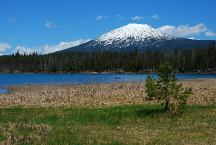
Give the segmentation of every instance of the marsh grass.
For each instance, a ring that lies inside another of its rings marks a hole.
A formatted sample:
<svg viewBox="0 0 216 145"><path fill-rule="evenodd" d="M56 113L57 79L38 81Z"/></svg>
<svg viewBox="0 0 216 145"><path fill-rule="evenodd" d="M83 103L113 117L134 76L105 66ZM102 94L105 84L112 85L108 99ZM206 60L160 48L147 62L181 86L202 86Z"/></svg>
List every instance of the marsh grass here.
<svg viewBox="0 0 216 145"><path fill-rule="evenodd" d="M4 131L14 129L14 132L18 132L18 136L26 136L34 134L34 128L25 128L26 125L38 126L43 125L49 126L50 130L44 133L39 134L35 137L28 140L27 139L22 141L16 142L16 144L67 144L84 145L88 144L97 145L97 144L108 145L137 144L195 144L215 144L216 140L216 105L208 106L190 106L186 107L182 116L175 117L171 118L163 112L163 107L159 105L127 105L125 106L89 108L84 107L80 108L35 108L20 108L22 107L0 109L0 126ZM0 135L0 141L3 141L11 136L6 133ZM19 127L12 128L14 125Z"/></svg>

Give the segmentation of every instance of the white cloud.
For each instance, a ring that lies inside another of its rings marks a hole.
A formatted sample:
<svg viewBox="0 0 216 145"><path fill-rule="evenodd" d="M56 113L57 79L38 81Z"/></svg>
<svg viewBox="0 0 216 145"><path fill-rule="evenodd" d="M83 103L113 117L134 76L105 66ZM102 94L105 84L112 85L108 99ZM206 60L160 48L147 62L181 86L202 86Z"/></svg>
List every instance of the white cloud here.
<svg viewBox="0 0 216 145"><path fill-rule="evenodd" d="M205 35L209 37L211 37L216 36L216 33L211 31L207 31L206 33L205 31Z"/></svg>
<svg viewBox="0 0 216 145"><path fill-rule="evenodd" d="M124 20L124 17L120 16L122 15L117 14L116 16L118 20Z"/></svg>
<svg viewBox="0 0 216 145"><path fill-rule="evenodd" d="M151 16L144 16L146 17L142 16L135 16L130 19L133 21L139 21L145 19L153 19L158 20L161 18L156 14L155 14Z"/></svg>
<svg viewBox="0 0 216 145"><path fill-rule="evenodd" d="M166 26L162 26L157 29L164 33L169 34L174 34L175 30L176 32L176 27L175 26L165 25Z"/></svg>
<svg viewBox="0 0 216 145"><path fill-rule="evenodd" d="M4 55L6 50L11 48L10 44L6 43L4 43L0 42L0 55Z"/></svg>
<svg viewBox="0 0 216 145"><path fill-rule="evenodd" d="M135 17L131 18L131 20L136 21L143 20L145 18L141 16L133 16Z"/></svg>
<svg viewBox="0 0 216 145"><path fill-rule="evenodd" d="M19 52L21 54L30 54L34 52L36 52L36 50L34 50L34 49L23 46L16 46L14 51L12 52L14 53Z"/></svg>
<svg viewBox="0 0 216 145"><path fill-rule="evenodd" d="M193 26L187 25L174 26L168 25L163 26L157 29L164 33L170 34L178 37L190 37L188 38L196 36L200 34L205 34L207 36L213 36L216 34L213 32L209 31L209 29L205 24L201 23L198 24Z"/></svg>
<svg viewBox="0 0 216 145"><path fill-rule="evenodd" d="M50 21L47 21L46 23L45 21L44 27L49 28L53 28L57 26L52 22Z"/></svg>
<svg viewBox="0 0 216 145"><path fill-rule="evenodd" d="M156 14L154 14L153 16L152 14L152 19L156 19L157 20L161 18Z"/></svg>
<svg viewBox="0 0 216 145"><path fill-rule="evenodd" d="M21 54L30 54L36 52L40 54L46 54L51 53L65 49L72 47L77 46L83 43L90 41L92 39L78 39L78 40L66 42L61 42L55 45L44 45L37 47L28 47L19 45L15 47L14 46L11 53L15 53L18 52ZM13 48L7 43L1 43L0 41L0 55L4 55L6 50L6 49Z"/></svg>
<svg viewBox="0 0 216 145"><path fill-rule="evenodd" d="M191 37L188 39L196 40L196 38L195 37Z"/></svg>
<svg viewBox="0 0 216 145"><path fill-rule="evenodd" d="M96 19L97 21L102 20L108 18L108 16L104 16L100 15L96 17Z"/></svg>
<svg viewBox="0 0 216 145"><path fill-rule="evenodd" d="M67 42L60 42L59 44L53 45L46 45L42 48L44 48L43 51L44 54L52 53L57 51L64 50L64 49L80 45L81 44L89 41L90 39L85 40L81 39L79 39L79 40Z"/></svg>

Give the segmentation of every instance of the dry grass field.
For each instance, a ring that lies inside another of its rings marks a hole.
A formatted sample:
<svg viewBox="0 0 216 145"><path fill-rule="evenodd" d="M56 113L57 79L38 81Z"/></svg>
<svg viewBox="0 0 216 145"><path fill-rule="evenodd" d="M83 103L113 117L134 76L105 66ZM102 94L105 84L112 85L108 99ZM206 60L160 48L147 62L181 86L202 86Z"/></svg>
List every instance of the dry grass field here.
<svg viewBox="0 0 216 145"><path fill-rule="evenodd" d="M9 87L11 93L3 95L0 95L0 107L18 106L31 107L53 107L66 106L70 107L79 106L114 106L118 105L139 104L143 104L156 103L154 102L147 102L145 99L146 94L145 91L145 86L144 82L142 83L125 83L103 84L98 84L76 85L39 85L17 86L13 86ZM191 87L193 91L193 95L188 99L188 104L193 105L210 105L216 103L216 79L195 79L193 80L185 80L181 82L186 87Z"/></svg>

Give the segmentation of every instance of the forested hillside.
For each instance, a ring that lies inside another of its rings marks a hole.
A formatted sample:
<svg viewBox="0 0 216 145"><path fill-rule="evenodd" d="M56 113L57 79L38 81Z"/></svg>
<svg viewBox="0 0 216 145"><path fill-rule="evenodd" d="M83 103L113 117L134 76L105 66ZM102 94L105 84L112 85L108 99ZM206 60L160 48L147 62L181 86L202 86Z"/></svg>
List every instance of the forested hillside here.
<svg viewBox="0 0 216 145"><path fill-rule="evenodd" d="M28 55L16 53L16 54L5 56L0 56L0 72L51 72L110 72L145 72L154 71L161 63L166 61L171 63L175 68L178 68L179 72L216 72L216 48L213 42L212 45L207 48L193 49L179 49L162 51L153 49L140 52L136 50L132 52L110 52L106 51L100 52L73 52L57 53L45 55L40 55L35 53Z"/></svg>

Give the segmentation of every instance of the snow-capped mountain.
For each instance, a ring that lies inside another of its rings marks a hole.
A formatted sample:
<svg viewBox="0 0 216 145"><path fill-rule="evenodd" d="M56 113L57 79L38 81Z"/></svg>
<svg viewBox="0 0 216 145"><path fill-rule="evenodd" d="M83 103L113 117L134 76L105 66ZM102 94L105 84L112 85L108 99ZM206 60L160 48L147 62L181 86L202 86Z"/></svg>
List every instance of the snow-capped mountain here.
<svg viewBox="0 0 216 145"><path fill-rule="evenodd" d="M155 29L150 26L146 24L129 24L127 25L122 27L114 30L108 33L107 33L96 39L96 41L100 43L101 42L105 44L106 45L108 45L114 42L119 41L125 41L129 39L134 39L134 41L145 41L145 39L153 38L156 39L162 39L166 38L169 39L173 39L173 37L169 35L166 35L159 31L160 30Z"/></svg>
<svg viewBox="0 0 216 145"><path fill-rule="evenodd" d="M177 38L173 36L166 34L163 33L157 29L155 29L150 26L146 24L129 24L127 25L119 28L111 31L111 32L106 33L99 37L94 40L92 40L88 42L75 47L69 48L62 51L78 51L82 52L95 51L132 51L136 49L140 51L142 51L148 49L174 49L179 48L177 49L185 48L183 49L190 48L205 48L211 45L212 41L205 40L194 40L182 38Z"/></svg>

